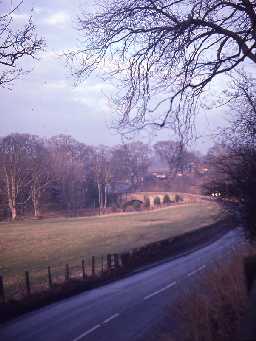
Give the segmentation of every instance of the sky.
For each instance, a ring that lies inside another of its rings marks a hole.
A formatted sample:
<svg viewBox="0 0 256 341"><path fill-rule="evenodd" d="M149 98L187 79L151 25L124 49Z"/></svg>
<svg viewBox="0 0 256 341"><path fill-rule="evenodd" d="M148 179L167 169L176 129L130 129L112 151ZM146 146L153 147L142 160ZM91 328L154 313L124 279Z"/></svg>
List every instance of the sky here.
<svg viewBox="0 0 256 341"><path fill-rule="evenodd" d="M75 20L81 9L89 10L93 9L93 0L24 0L24 4L14 13L14 19L17 24L25 23L32 11L33 21L37 27L38 34L44 37L47 44L45 50L40 55L40 61L31 63L30 59L23 62L23 67L32 71L15 82L11 89L5 88L0 88L1 113L0 120L0 137L14 132L36 134L41 136L48 137L60 134L67 134L84 143L96 145L101 144L112 145L121 143L122 139L115 131L110 129L112 121L115 117L114 110L110 103L109 98L113 90L112 85L101 79L93 77L74 87L74 80L65 64L65 60L62 56L63 52L74 49L78 46L79 35L75 28ZM201 111L197 119L198 135L203 136L194 147L205 153L212 142L211 136L216 127L224 124L223 114L215 109ZM171 131L161 131L156 135L143 133L140 137L146 142L153 143L159 140L171 138ZM4 3L18 3L13 0L4 0Z"/></svg>

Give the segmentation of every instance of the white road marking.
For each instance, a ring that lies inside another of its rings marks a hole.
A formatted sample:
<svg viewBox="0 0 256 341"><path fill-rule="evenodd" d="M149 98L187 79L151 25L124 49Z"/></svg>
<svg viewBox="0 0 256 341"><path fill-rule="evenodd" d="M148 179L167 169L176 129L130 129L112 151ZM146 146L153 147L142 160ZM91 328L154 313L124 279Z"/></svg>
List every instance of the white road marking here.
<svg viewBox="0 0 256 341"><path fill-rule="evenodd" d="M190 277L201 271L205 268L206 268L206 265L202 265L202 266L195 270L187 274L188 277Z"/></svg>
<svg viewBox="0 0 256 341"><path fill-rule="evenodd" d="M176 285L176 281L174 282L173 282L166 286L148 295L144 297L144 300L147 300L156 295L162 292L167 290L172 287Z"/></svg>
<svg viewBox="0 0 256 341"><path fill-rule="evenodd" d="M72 340L73 341L78 341L90 334L102 326L108 323L119 316L120 314L118 313L116 313L111 316L103 321L102 324L98 324L93 327L82 334L78 337ZM144 297L144 300L147 300L163 292L176 285L176 281L175 281L173 282L172 282L166 286ZM197 269L187 274L188 278L189 277L199 272L205 268L206 268L206 265L202 265Z"/></svg>
<svg viewBox="0 0 256 341"><path fill-rule="evenodd" d="M102 324L98 324L93 327L82 334L76 338L71 341L78 341L85 337L86 336L90 334L96 330L102 326L100 325L104 325L108 323L119 316L120 314L118 313L116 313L114 314L108 318L103 321Z"/></svg>
<svg viewBox="0 0 256 341"><path fill-rule="evenodd" d="M74 339L73 340L73 341L77 341L81 340L81 339L95 331L96 329L100 328L100 325L98 324L96 325L82 334L78 337Z"/></svg>
<svg viewBox="0 0 256 341"><path fill-rule="evenodd" d="M119 316L121 314L117 313L108 318L103 321L103 324L107 324L108 323Z"/></svg>
<svg viewBox="0 0 256 341"><path fill-rule="evenodd" d="M202 265L199 269L200 269L200 271L204 269L205 267L206 269L206 265Z"/></svg>

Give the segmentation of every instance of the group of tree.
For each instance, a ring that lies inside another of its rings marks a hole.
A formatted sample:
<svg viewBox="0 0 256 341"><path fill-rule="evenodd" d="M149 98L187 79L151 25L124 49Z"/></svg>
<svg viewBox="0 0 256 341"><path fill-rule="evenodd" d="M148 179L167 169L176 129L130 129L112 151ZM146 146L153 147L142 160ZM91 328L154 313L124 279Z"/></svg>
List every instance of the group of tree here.
<svg viewBox="0 0 256 341"><path fill-rule="evenodd" d="M54 210L63 210L71 214L75 214L85 208L96 208L101 212L111 205L114 193L118 193L120 184L126 184L126 192L142 190L145 177L148 173L153 158L158 156L169 165L170 180L190 162L193 154L183 149L181 154L177 148L177 142L162 141L155 144L153 148L140 141L117 145L112 147L104 146L92 146L79 142L70 136L60 135L47 139L43 139L35 135L23 134L12 134L0 139L0 193L1 207L7 216L11 215L12 219L16 219L18 214L33 210L35 217L40 217L42 205L45 209ZM171 154L175 162L167 161ZM181 160L180 164L177 160Z"/></svg>
<svg viewBox="0 0 256 341"><path fill-rule="evenodd" d="M208 152L208 159L210 166L210 177L209 182L205 186L208 193L216 191L222 194L222 196L235 199L239 202L243 218L251 237L256 238L256 212L255 208L256 196L256 105L256 79L248 76L244 73L240 73L233 81L231 93L231 97L230 108L233 114L229 127L221 130L221 137L218 143Z"/></svg>

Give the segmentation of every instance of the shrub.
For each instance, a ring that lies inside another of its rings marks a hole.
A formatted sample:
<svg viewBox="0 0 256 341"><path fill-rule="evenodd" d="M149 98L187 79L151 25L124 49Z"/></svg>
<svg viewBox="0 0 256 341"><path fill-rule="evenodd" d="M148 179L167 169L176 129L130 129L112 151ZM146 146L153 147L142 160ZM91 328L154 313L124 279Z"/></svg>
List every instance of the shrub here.
<svg viewBox="0 0 256 341"><path fill-rule="evenodd" d="M171 200L168 194L165 194L164 198L163 199L163 203L166 204L170 204L171 202Z"/></svg>
<svg viewBox="0 0 256 341"><path fill-rule="evenodd" d="M144 200L144 207L146 208L150 208L150 199L147 197L145 197Z"/></svg>
<svg viewBox="0 0 256 341"><path fill-rule="evenodd" d="M138 200L132 200L124 204L123 209L125 211L129 211L127 212L133 211L137 211L141 209L141 206L142 202Z"/></svg>
<svg viewBox="0 0 256 341"><path fill-rule="evenodd" d="M175 194L175 202L182 202L183 201L183 197L178 194Z"/></svg>
<svg viewBox="0 0 256 341"><path fill-rule="evenodd" d="M158 196L154 198L154 205L158 205L158 207L161 203L160 197Z"/></svg>
<svg viewBox="0 0 256 341"><path fill-rule="evenodd" d="M133 206L134 210L140 210L141 209L141 205L142 203L138 200L134 200L132 203L132 208Z"/></svg>
<svg viewBox="0 0 256 341"><path fill-rule="evenodd" d="M120 212L120 208L118 204L114 203L111 205L111 211L115 213L116 212Z"/></svg>

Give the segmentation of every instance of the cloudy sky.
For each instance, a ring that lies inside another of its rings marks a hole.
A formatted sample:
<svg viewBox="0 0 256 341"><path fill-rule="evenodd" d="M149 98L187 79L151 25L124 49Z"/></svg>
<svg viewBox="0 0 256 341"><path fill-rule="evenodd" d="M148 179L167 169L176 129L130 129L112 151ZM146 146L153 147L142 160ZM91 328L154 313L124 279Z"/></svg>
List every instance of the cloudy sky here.
<svg viewBox="0 0 256 341"><path fill-rule="evenodd" d="M47 137L62 133L71 135L77 139L89 144L108 144L112 145L121 142L120 136L108 128L115 115L107 98L112 92L111 85L99 79L91 78L84 83L75 87L69 71L65 66L65 62L61 55L65 51L76 47L78 43L78 33L75 29L75 19L81 8L88 10L93 9L93 0L24 0L24 4L15 13L14 20L19 24L25 23L32 11L33 20L38 29L39 35L43 36L47 44L45 51L41 53L40 61L31 65L30 61L26 61L26 68L33 70L29 74L16 81L11 89L0 89L1 112L0 137L15 132L24 132L36 134ZM212 111L202 112L199 119L199 134L204 131L204 138L197 143L196 148L206 152L211 140L208 135L219 125L223 123L223 116ZM168 138L169 132L161 132L151 141ZM9 0L4 0L0 7L7 3L16 2Z"/></svg>

